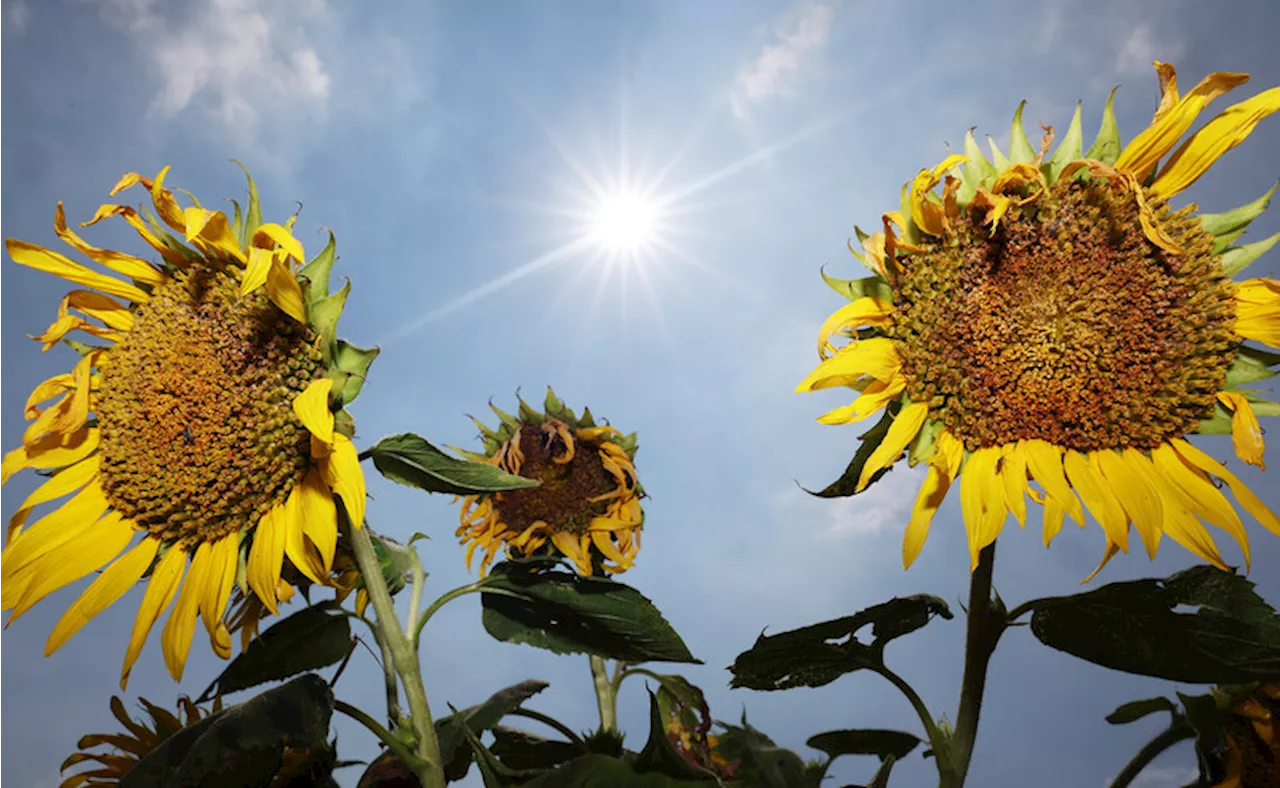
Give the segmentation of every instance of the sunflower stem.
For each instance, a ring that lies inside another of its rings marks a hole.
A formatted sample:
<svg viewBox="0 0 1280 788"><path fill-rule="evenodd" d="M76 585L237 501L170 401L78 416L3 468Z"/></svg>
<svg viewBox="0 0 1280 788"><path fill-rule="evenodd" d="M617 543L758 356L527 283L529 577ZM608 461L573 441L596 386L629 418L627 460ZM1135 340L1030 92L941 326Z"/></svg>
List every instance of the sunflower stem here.
<svg viewBox="0 0 1280 788"><path fill-rule="evenodd" d="M960 788L964 785L976 740L981 708L990 658L1006 625L1005 611L992 604L992 580L995 556L995 542L980 551L978 564L971 576L963 678L955 731L951 738L950 755L950 768L942 771L940 785L944 788Z"/></svg>
<svg viewBox="0 0 1280 788"><path fill-rule="evenodd" d="M388 720L393 728L399 728L402 721L402 712L400 707L398 681L392 654L380 632L375 629L375 633L382 655L382 665L384 673L384 688L386 697Z"/></svg>
<svg viewBox="0 0 1280 788"><path fill-rule="evenodd" d="M1159 734L1141 748L1114 779L1109 788L1127 788L1141 771L1160 754L1175 744L1195 737L1195 732L1184 717L1178 716L1169 728Z"/></svg>
<svg viewBox="0 0 1280 788"><path fill-rule="evenodd" d="M923 700L915 690L900 676L887 667L882 665L872 669L894 685L909 701L919 717L926 732L940 769L946 768L950 756L946 739Z"/></svg>
<svg viewBox="0 0 1280 788"><path fill-rule="evenodd" d="M615 732L617 728L616 709L617 688L608 675L605 660L601 657L593 655L589 659L596 692L602 731Z"/></svg>
<svg viewBox="0 0 1280 788"><path fill-rule="evenodd" d="M414 765L421 766L419 758L409 750L405 743L388 730L380 725L369 715L362 710L343 701L334 699L334 710L344 714L362 724L379 738L407 767L419 771Z"/></svg>
<svg viewBox="0 0 1280 788"><path fill-rule="evenodd" d="M464 595L482 590L485 584L485 579L450 590L432 602L416 621L412 635L413 646L417 649L421 633L427 622L439 609L449 602Z"/></svg>
<svg viewBox="0 0 1280 788"><path fill-rule="evenodd" d="M416 653L417 645L417 630L416 621L419 616L423 589L426 576L416 551L411 551L412 565L412 582L408 609L404 627L404 631L413 633L412 644Z"/></svg>
<svg viewBox="0 0 1280 788"><path fill-rule="evenodd" d="M381 637L392 657L391 661L402 682L406 701L410 711L415 738L415 754L422 763L416 773L423 788L444 788L446 782L434 725L421 675L416 651L400 624L392 599L382 574L367 528L353 528L344 516L343 527L355 553L357 564L374 608Z"/></svg>

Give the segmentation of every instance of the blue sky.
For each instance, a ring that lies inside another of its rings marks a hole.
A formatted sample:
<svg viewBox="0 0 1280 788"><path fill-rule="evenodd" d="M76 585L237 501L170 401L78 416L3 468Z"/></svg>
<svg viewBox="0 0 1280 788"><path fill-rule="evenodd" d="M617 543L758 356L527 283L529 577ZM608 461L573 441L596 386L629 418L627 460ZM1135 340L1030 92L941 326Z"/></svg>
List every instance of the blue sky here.
<svg viewBox="0 0 1280 788"><path fill-rule="evenodd" d="M1190 2L982 2L942 9L934 4L729 2L431 4L229 0L4 1L1 7L3 235L57 247L51 214L61 199L72 222L88 218L121 173L174 167L169 181L212 203L244 193L237 157L257 175L267 216L281 220L303 203L297 233L312 252L332 227L341 257L336 271L354 284L340 333L384 350L355 409L361 446L387 433L415 430L439 444L475 445L475 432L465 415L553 385L563 398L640 434L639 472L650 497L640 564L622 578L651 596L706 665L686 669L722 720L741 715L800 752L810 734L839 727L918 727L907 703L876 676L852 674L825 688L770 694L728 689L727 664L759 634L833 618L903 593L932 592L956 603L967 591L967 552L955 496L945 504L919 562L901 570L901 531L920 476L901 467L857 499L816 501L798 489L834 479L854 449L858 426L824 427L813 420L843 397L790 393L812 366L817 327L841 303L817 274L860 275L844 246L854 223L872 227L918 168L936 163L970 126L1004 140L1017 101L1028 99L1027 119L1065 127L1079 98L1092 136L1108 90L1122 84L1116 108L1126 140L1144 127L1159 97L1151 59L1174 61L1188 87L1210 70L1253 72L1243 95L1280 83L1280 65L1270 53L1280 10L1269 2L1234 3L1230 15ZM1121 701L1174 691L1175 685L1112 673L1041 648L1025 629L1010 632L995 657L971 783L1100 786L1160 727L1156 718L1116 730L1101 719ZM84 732L115 730L109 710L139 590L93 621L52 659L41 656L47 632L82 585L56 593L3 635L3 778L40 788L57 785L57 766ZM433 708L469 704L526 677L552 682L533 705L584 730L596 722L586 658L561 658L487 638L474 596L449 605L428 628L423 660ZM3 264L3 446L20 441L23 403L33 384L71 367L71 350L46 352L24 336L46 328L67 285L8 261ZM632 265L609 265L596 248L562 251L582 237L576 213L591 208L590 182L617 183L625 176L667 200L661 245ZM1001 540L995 583L1007 601L1074 591L1096 563L1104 541L1093 523L1084 532L1068 528L1046 552L1037 534L1009 526ZM370 523L396 537L424 530L429 597L467 582L450 503L371 477ZM1280 120L1272 117L1182 198L1221 211L1261 195L1280 174ZM937 623L890 648L889 659L939 713L954 718L964 630L961 620ZM145 649L128 690L160 703L200 690L221 666L198 639L182 686L170 681L154 642ZM1116 558L1096 582L1168 574L1193 563L1189 554L1167 541L1154 563L1137 553ZM1251 522L1258 589L1280 603L1280 541ZM362 650L339 685L339 697L379 711L379 671ZM632 745L643 742L646 707L640 682L624 687L620 713ZM1191 774L1193 755L1186 745L1156 762L1144 785L1171 784ZM335 717L344 757L369 757L375 742L364 730ZM91 243L143 251L125 228L99 225L86 232ZM932 766L917 755L900 767L897 785L929 784ZM842 758L832 784L867 780L873 763ZM6 518L34 484L28 473L3 490ZM1280 497L1260 472L1231 463L1276 508ZM1253 240L1280 230L1275 210L1252 225ZM1276 255L1254 264L1258 274L1277 275ZM1201 442L1226 458L1229 441Z"/></svg>

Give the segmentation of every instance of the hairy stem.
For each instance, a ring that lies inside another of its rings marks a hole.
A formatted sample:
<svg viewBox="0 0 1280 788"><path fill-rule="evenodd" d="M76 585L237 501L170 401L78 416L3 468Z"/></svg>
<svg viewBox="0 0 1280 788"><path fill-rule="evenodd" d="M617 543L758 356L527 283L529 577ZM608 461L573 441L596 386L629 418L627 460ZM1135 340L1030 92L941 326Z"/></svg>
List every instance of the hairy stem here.
<svg viewBox="0 0 1280 788"><path fill-rule="evenodd" d="M980 552L978 564L971 576L963 678L955 731L952 737L950 752L950 770L942 772L941 788L959 788L963 785L970 765L972 753L975 744L990 657L1006 624L1003 611L994 611L991 598L995 548L994 542Z"/></svg>
<svg viewBox="0 0 1280 788"><path fill-rule="evenodd" d="M435 730L422 680L416 651L400 625L391 596L382 575L367 528L353 528L343 519L347 537L353 547L359 569L374 608L382 641L390 652L391 660L403 684L405 697L410 713L416 741L415 753L424 764L418 775L423 788L444 788L446 782Z"/></svg>
<svg viewBox="0 0 1280 788"><path fill-rule="evenodd" d="M1195 732L1185 719L1180 717L1175 719L1168 729L1160 733L1135 754L1110 784L1111 788L1126 788L1143 769L1162 752L1177 743L1195 737Z"/></svg>
<svg viewBox="0 0 1280 788"><path fill-rule="evenodd" d="M598 704L601 727L602 731L616 731L617 727L616 710L616 700L617 688L608 676L604 658L593 655L589 658Z"/></svg>

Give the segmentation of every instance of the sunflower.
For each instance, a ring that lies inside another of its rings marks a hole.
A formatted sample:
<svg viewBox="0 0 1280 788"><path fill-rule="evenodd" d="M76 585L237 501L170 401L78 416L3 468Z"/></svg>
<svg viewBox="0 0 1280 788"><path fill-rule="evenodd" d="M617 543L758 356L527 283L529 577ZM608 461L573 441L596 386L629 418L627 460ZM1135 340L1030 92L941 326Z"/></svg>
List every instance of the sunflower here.
<svg viewBox="0 0 1280 788"><path fill-rule="evenodd" d="M78 788L82 786L116 786L148 755L169 738L221 711L223 707L220 697L215 699L211 709L206 711L184 696L179 698L177 715L144 699L138 699L151 719L150 723L131 719L120 698L113 696L110 703L111 712L127 732L84 735L77 743L78 752L74 753L62 763L61 772L80 763L94 762L97 768L70 775L61 783L60 788ZM309 748L287 748L283 751L280 765L270 784L274 786L299 785L294 780L307 772L316 756ZM105 745L113 748L107 752L89 752ZM318 784L304 780L307 785Z"/></svg>
<svg viewBox="0 0 1280 788"><path fill-rule="evenodd" d="M1280 521L1234 473L1185 439L1192 433L1231 433L1240 460L1263 468L1263 439L1257 416L1280 413L1248 385L1272 376L1279 356L1246 342L1280 346L1280 280L1231 278L1278 240L1231 246L1275 193L1223 214L1199 214L1194 204L1175 210L1167 202L1206 172L1216 159L1245 139L1260 120L1280 108L1280 88L1272 88L1227 109L1175 148L1206 104L1249 78L1246 74L1214 73L1181 97L1172 65L1156 62L1163 95L1152 124L1122 149L1109 97L1097 141L1082 154L1079 106L1062 142L1050 157L1054 130L1047 126L1038 153L1028 141L1017 109L1007 156L992 142L993 162L985 159L970 131L963 155L952 155L903 186L900 210L883 214L883 229L869 235L855 228L863 250L853 252L875 275L856 280L824 279L852 302L831 315L819 331L820 363L796 391L848 386L860 392L853 402L819 417L826 424L845 424L884 411L841 480L819 494L830 496L860 493L903 455L929 466L904 535L904 564L909 567L922 549L933 516L957 478L973 567L981 550L997 538L1010 512L1025 526L1028 497L1043 506L1043 538L1047 547L1068 515L1083 527L1086 507L1102 527L1107 542L1099 571L1117 551L1128 551L1130 523L1152 557L1164 533L1218 568L1226 566L1204 522L1235 537L1249 562L1247 531L1216 480L1226 483L1239 505L1279 535ZM850 340L835 352L830 340L839 334Z"/></svg>
<svg viewBox="0 0 1280 788"><path fill-rule="evenodd" d="M63 772L73 766L87 762L96 762L97 768L72 775L63 780L59 788L77 788L83 785L92 786L117 785L125 775L129 774L141 759L157 748L164 741L187 727L195 724L221 709L221 699L216 699L212 711L205 711L185 696L179 698L177 715L142 698L138 699L151 718L151 724L131 719L119 697L112 696L110 703L111 712L128 733L86 734L76 743L79 751L69 756L59 768ZM88 751L108 744L114 751L107 753Z"/></svg>
<svg viewBox="0 0 1280 788"><path fill-rule="evenodd" d="M1280 716L1280 683L1273 682L1259 686L1250 694L1242 698L1232 706L1225 724L1225 737L1227 744L1226 770L1228 777L1213 788L1263 788L1280 784L1280 734L1277 730L1277 720Z"/></svg>
<svg viewBox="0 0 1280 788"><path fill-rule="evenodd" d="M489 405L502 422L495 432L476 420L486 449L484 454L456 450L464 456L540 482L540 486L463 498L457 535L467 547L466 560L469 569L476 549L485 549L480 569L483 574L503 546L509 555L525 557L549 550L571 559L582 574L621 573L632 566L639 549L643 517L640 501L643 495L633 462L637 447L635 434L624 436L611 426L596 426L588 408L580 419L548 389L543 414L521 400L517 418Z"/></svg>
<svg viewBox="0 0 1280 788"><path fill-rule="evenodd" d="M253 179L244 216L237 202L233 219L198 205L181 208L164 184L167 168L151 179L129 172L110 194L139 184L149 191L156 214L117 204L103 205L86 225L121 216L160 257L157 265L127 254L92 246L68 228L61 202L55 213L55 233L73 249L122 277L101 273L49 249L9 238L5 245L15 261L81 285L62 300L56 321L37 339L47 349L63 340L82 354L72 371L39 384L28 400L23 444L3 458L3 480L28 467L50 476L20 506L8 524L6 544L0 557L0 609L11 610L10 624L49 593L103 569L54 627L45 649L49 654L145 576L148 580L124 660L122 689L156 619L177 599L161 638L166 665L176 681L181 678L199 614L219 656L230 655L230 632L221 620L233 587L251 589L265 609L276 612L284 567L291 567L312 582L329 585L338 533L338 500L356 528L364 521L365 483L351 439L355 424L342 408L355 397L377 350L363 350L336 338L335 331L350 284L330 295L329 274L334 258L334 238L309 264L288 223L264 225ZM66 501L26 528L32 508L68 496ZM90 346L64 337L75 329L101 341Z"/></svg>

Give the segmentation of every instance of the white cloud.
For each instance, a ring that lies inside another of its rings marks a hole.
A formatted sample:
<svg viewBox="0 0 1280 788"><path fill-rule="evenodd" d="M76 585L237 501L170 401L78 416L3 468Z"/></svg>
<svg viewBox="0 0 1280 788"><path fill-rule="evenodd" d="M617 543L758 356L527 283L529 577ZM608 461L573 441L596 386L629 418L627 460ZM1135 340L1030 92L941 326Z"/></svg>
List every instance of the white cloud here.
<svg viewBox="0 0 1280 788"><path fill-rule="evenodd" d="M781 36L777 42L765 46L753 63L740 71L737 75L731 97L733 111L740 116L745 114L750 104L758 103L770 97L788 92L790 81L808 56L826 45L836 10L832 4L815 4L806 9L799 17L791 31Z"/></svg>
<svg viewBox="0 0 1280 788"><path fill-rule="evenodd" d="M1045 6L1045 17L1040 29L1036 47L1037 53L1045 53L1049 52L1062 27L1064 12L1063 6L1057 2L1051 2Z"/></svg>
<svg viewBox="0 0 1280 788"><path fill-rule="evenodd" d="M1149 24L1141 23L1134 27L1131 33L1118 49L1115 67L1120 74L1134 74L1147 75L1151 73L1153 60L1168 61L1176 61L1182 55L1182 44L1175 40L1159 40Z"/></svg>
<svg viewBox="0 0 1280 788"><path fill-rule="evenodd" d="M911 470L904 459L876 483L858 495L830 502L827 525L822 535L833 538L849 538L905 528L925 473L923 465Z"/></svg>
<svg viewBox="0 0 1280 788"><path fill-rule="evenodd" d="M8 3L4 9L3 22L10 32L19 34L25 31L29 18L29 10L24 0L13 0L13 2Z"/></svg>
<svg viewBox="0 0 1280 788"><path fill-rule="evenodd" d="M160 84L148 110L153 119L168 120L189 110L201 111L218 123L222 131L243 144L255 143L268 125L322 119L328 106L331 84L329 73L313 45L308 26L323 19L324 5L316 0L264 3L253 0L204 0L192 6L163 3L158 0L108 0L99 7L103 18L132 37L156 68Z"/></svg>

